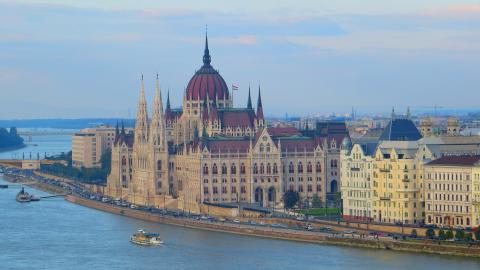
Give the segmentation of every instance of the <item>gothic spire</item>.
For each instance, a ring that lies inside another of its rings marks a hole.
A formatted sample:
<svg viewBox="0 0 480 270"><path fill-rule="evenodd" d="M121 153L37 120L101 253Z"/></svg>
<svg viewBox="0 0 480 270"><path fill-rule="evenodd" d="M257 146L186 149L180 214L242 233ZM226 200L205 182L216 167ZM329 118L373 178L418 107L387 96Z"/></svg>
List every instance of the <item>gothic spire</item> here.
<svg viewBox="0 0 480 270"><path fill-rule="evenodd" d="M148 138L148 119L147 106L145 96L144 83L143 79L143 75L142 74L141 83L140 96L136 118L135 129L135 141L139 143L143 143L147 142Z"/></svg>
<svg viewBox="0 0 480 270"><path fill-rule="evenodd" d="M118 137L119 133L119 128L118 119L116 123L115 133L115 137Z"/></svg>
<svg viewBox="0 0 480 270"><path fill-rule="evenodd" d="M257 106L257 118L259 119L263 119L264 115L263 117L263 108L261 99L261 95L260 86L259 87L258 95Z"/></svg>
<svg viewBox="0 0 480 270"><path fill-rule="evenodd" d="M203 60L204 66L210 66L211 60L210 53L209 55L208 41L208 37L207 28L206 30L205 43L205 47L204 51Z"/></svg>
<svg viewBox="0 0 480 270"><path fill-rule="evenodd" d="M121 134L124 135L125 135L125 130L124 123L122 120L121 130Z"/></svg>
<svg viewBox="0 0 480 270"><path fill-rule="evenodd" d="M249 86L248 98L247 107L248 109L252 109L251 92L250 94L250 84Z"/></svg>
<svg viewBox="0 0 480 270"><path fill-rule="evenodd" d="M169 89L168 88L167 96L167 100L166 109L169 109L167 110L171 109L170 106Z"/></svg>
<svg viewBox="0 0 480 270"><path fill-rule="evenodd" d="M163 114L163 106L161 96L161 92L158 79L158 73L156 79L156 87L154 101L153 110L153 114L151 124L150 133L151 131L150 138L151 142L154 146L158 146L163 147L165 139L164 131L165 124Z"/></svg>

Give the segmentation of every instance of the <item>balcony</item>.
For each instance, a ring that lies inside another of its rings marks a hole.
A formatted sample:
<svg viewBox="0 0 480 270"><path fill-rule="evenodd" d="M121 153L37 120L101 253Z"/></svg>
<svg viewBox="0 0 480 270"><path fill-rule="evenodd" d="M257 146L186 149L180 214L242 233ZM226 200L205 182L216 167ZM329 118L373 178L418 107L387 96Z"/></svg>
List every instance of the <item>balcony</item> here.
<svg viewBox="0 0 480 270"><path fill-rule="evenodd" d="M360 168L350 168L351 171L360 171Z"/></svg>
<svg viewBox="0 0 480 270"><path fill-rule="evenodd" d="M390 201L390 197L380 197L380 200L383 201Z"/></svg>
<svg viewBox="0 0 480 270"><path fill-rule="evenodd" d="M410 179L406 178L404 178L403 177L402 182L410 182Z"/></svg>
<svg viewBox="0 0 480 270"><path fill-rule="evenodd" d="M379 171L385 173L389 173L390 171L390 169L386 168L380 168Z"/></svg>

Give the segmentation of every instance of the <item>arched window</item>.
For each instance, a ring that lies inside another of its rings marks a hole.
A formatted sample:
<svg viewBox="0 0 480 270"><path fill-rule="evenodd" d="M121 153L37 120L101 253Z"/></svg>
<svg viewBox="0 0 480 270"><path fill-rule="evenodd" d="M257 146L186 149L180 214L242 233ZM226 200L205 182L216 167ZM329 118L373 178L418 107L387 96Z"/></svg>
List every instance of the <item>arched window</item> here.
<svg viewBox="0 0 480 270"><path fill-rule="evenodd" d="M297 168L298 166L298 171L297 169L298 173L303 173L303 166L302 162L299 162Z"/></svg>
<svg viewBox="0 0 480 270"><path fill-rule="evenodd" d="M260 168L260 174L264 174L264 165L265 164L261 163Z"/></svg>
<svg viewBox="0 0 480 270"><path fill-rule="evenodd" d="M278 172L277 164L275 162L273 165L273 174L277 174Z"/></svg>
<svg viewBox="0 0 480 270"><path fill-rule="evenodd" d="M255 163L253 167L253 172L254 174L258 174L258 167L256 163Z"/></svg>
<svg viewBox="0 0 480 270"><path fill-rule="evenodd" d="M244 163L241 163L240 169L240 173L243 174L247 173L246 172L245 166Z"/></svg>
<svg viewBox="0 0 480 270"><path fill-rule="evenodd" d="M225 163L223 163L222 166L222 174L227 174L227 167Z"/></svg>
<svg viewBox="0 0 480 270"><path fill-rule="evenodd" d="M231 174L236 174L236 168L235 163L232 163L231 166Z"/></svg>
<svg viewBox="0 0 480 270"><path fill-rule="evenodd" d="M289 173L294 173L294 167L292 162L290 162L289 165Z"/></svg>
<svg viewBox="0 0 480 270"><path fill-rule="evenodd" d="M208 165L205 163L203 167L203 174L208 174L209 172Z"/></svg>
<svg viewBox="0 0 480 270"><path fill-rule="evenodd" d="M331 160L331 167L334 167L334 160Z"/></svg>
<svg viewBox="0 0 480 270"><path fill-rule="evenodd" d="M308 162L307 165L307 172L310 173L312 172L312 166L311 162Z"/></svg>
<svg viewBox="0 0 480 270"><path fill-rule="evenodd" d="M267 163L267 174L271 174L271 167L270 163Z"/></svg>
<svg viewBox="0 0 480 270"><path fill-rule="evenodd" d="M267 143L266 148L266 152L270 152L270 145L271 144Z"/></svg>
<svg viewBox="0 0 480 270"><path fill-rule="evenodd" d="M161 170L162 168L162 161L161 160L157 160L157 170Z"/></svg>
<svg viewBox="0 0 480 270"><path fill-rule="evenodd" d="M316 172L321 172L321 167L320 162L317 162L316 165Z"/></svg>
<svg viewBox="0 0 480 270"><path fill-rule="evenodd" d="M212 167L212 174L218 174L218 169L216 163L214 163Z"/></svg>
<svg viewBox="0 0 480 270"><path fill-rule="evenodd" d="M262 142L260 145L260 152L264 152L264 146Z"/></svg>

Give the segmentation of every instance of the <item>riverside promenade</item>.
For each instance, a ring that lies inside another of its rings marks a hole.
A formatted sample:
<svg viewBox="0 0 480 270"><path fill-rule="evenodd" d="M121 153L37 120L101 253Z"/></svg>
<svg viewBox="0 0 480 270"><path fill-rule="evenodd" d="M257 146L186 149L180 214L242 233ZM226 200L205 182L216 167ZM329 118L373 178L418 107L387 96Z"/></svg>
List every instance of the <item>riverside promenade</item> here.
<svg viewBox="0 0 480 270"><path fill-rule="evenodd" d="M78 186L74 185L71 181L65 182L60 182L53 176L47 181L44 180L47 175L43 174L42 178L36 177L34 173L29 177L18 176L14 182L25 184L49 192L59 193L60 192L72 192L72 195L65 196L66 200L72 203L99 210L115 214L147 221L151 222L174 225L183 227L252 236L322 244L363 248L416 252L445 255L473 257L480 258L480 248L477 246L470 246L451 243L445 243L433 242L429 240L422 241L414 240L395 240L385 237L376 238L368 237L363 237L353 234L347 235L331 232L327 233L323 232L302 230L303 229L279 228L268 226L269 221L278 222L278 220L267 218L263 219L267 225L261 226L258 219L255 225L246 222L240 223L224 222L196 219L189 217L176 216L165 214L151 212L147 210L132 209L82 197L78 192Z"/></svg>

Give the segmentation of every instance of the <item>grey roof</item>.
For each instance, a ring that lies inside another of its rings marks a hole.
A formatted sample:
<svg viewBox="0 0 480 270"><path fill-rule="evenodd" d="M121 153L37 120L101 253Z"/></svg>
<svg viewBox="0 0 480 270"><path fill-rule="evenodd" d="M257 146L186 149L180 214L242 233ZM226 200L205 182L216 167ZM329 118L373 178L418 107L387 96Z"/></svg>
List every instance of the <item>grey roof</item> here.
<svg viewBox="0 0 480 270"><path fill-rule="evenodd" d="M416 141L422 138L420 133L411 119L407 118L393 118L384 130L382 134L379 139L383 141Z"/></svg>

